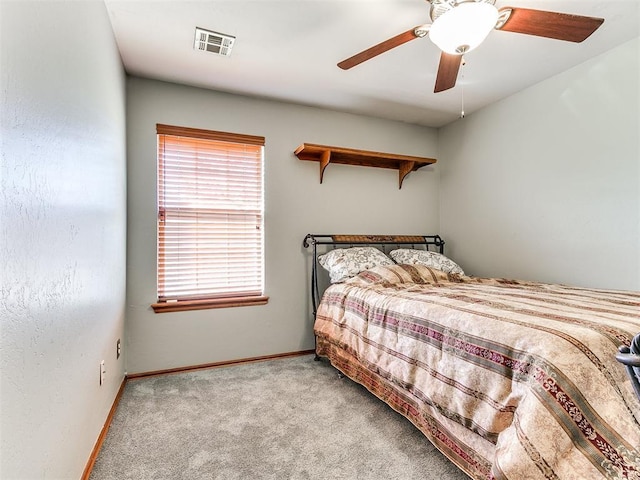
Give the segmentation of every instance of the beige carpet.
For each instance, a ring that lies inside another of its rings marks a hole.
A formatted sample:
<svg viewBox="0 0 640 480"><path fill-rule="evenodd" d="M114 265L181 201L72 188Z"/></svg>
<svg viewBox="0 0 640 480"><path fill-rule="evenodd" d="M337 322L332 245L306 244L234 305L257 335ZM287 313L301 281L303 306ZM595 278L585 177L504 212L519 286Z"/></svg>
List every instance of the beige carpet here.
<svg viewBox="0 0 640 480"><path fill-rule="evenodd" d="M91 480L124 479L252 479L393 479L464 480L468 478L438 452L414 426L360 386L345 378L341 379L327 361L315 362L311 355L129 381L104 444L93 469Z"/></svg>

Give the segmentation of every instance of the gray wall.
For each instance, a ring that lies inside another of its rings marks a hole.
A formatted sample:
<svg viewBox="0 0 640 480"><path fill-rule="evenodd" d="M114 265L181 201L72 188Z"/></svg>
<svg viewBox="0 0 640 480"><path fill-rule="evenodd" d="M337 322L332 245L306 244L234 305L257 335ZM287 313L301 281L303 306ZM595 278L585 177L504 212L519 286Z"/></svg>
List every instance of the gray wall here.
<svg viewBox="0 0 640 480"><path fill-rule="evenodd" d="M399 191L397 171L352 166L328 165L323 184L319 185L318 162L299 161L293 154L296 147L304 142L437 158L436 130L406 124L215 92L130 77L128 81L127 121L128 139L128 266L127 313L128 371L132 373L288 352L314 348L308 296L308 256L301 246L304 235L310 233L430 233L438 231L438 167L425 167L408 175ZM159 123L265 136L265 211L266 293L270 298L268 305L173 313L154 314L149 305L156 300L156 141L155 124Z"/></svg>
<svg viewBox="0 0 640 480"><path fill-rule="evenodd" d="M640 124L639 77L640 41L636 39L441 129L439 133L441 190L440 231L448 241L449 252L471 274L567 283L575 285L640 290Z"/></svg>
<svg viewBox="0 0 640 480"><path fill-rule="evenodd" d="M1 166L0 263L2 300L0 304L0 412L0 477L4 479L80 478L124 376L124 359L116 360L116 340L124 334L126 210L125 91L124 75L103 2L2 2L0 6L2 161ZM99 362L104 359L107 367L106 385L99 386Z"/></svg>

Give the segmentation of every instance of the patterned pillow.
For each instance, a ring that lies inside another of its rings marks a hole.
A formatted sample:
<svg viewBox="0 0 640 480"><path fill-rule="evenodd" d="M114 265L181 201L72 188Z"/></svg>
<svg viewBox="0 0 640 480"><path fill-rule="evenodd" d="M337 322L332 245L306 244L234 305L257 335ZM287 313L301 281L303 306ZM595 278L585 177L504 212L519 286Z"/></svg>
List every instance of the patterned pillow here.
<svg viewBox="0 0 640 480"><path fill-rule="evenodd" d="M437 269L447 273L451 273L460 275L464 275L464 272L460 266L447 257L439 253L425 250L405 249L397 249L390 252L389 254L394 261L399 264L418 264Z"/></svg>
<svg viewBox="0 0 640 480"><path fill-rule="evenodd" d="M381 265L392 265L395 263L379 250L373 247L354 247L345 249L334 249L325 254L318 257L319 264L329 271L331 282L336 283L341 282L356 275L365 270Z"/></svg>

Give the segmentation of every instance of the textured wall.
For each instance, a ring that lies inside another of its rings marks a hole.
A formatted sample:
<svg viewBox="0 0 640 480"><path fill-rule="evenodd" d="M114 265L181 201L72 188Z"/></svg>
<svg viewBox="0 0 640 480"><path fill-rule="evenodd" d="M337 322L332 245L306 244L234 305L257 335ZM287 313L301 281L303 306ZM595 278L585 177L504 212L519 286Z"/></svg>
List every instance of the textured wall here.
<svg viewBox="0 0 640 480"><path fill-rule="evenodd" d="M471 273L478 275L502 276L601 287L640 290L640 66L640 40L636 39L441 129L439 133L439 147L441 154L441 230L448 240L455 259Z"/></svg>
<svg viewBox="0 0 640 480"><path fill-rule="evenodd" d="M126 194L124 75L103 2L0 2L1 34L2 145L0 223L0 270L2 285L0 355L1 388L0 421L0 479L80 478L124 374L123 357L116 361L116 341L124 332ZM99 387L99 361L106 360L107 382Z"/></svg>
<svg viewBox="0 0 640 480"><path fill-rule="evenodd" d="M399 191L397 171L341 165L328 165L320 185L318 162L299 161L293 154L296 147L305 142L437 158L436 130L401 123L227 94L130 77L127 92L128 169L128 246L127 331L128 350L127 369L131 373L314 348L308 289L308 255L300 246L306 233L433 233L438 228L438 167L425 167L408 175ZM173 313L154 314L149 305L156 300L156 140L155 123L161 123L265 136L265 216L266 294L270 296L269 305Z"/></svg>

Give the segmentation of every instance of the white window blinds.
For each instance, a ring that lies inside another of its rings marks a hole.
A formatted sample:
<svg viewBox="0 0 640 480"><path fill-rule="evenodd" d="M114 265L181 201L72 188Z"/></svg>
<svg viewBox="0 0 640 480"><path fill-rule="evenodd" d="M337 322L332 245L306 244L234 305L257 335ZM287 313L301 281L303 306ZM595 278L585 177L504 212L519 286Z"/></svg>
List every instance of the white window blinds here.
<svg viewBox="0 0 640 480"><path fill-rule="evenodd" d="M158 302L236 297L263 296L263 154L264 138L157 124L158 143Z"/></svg>

